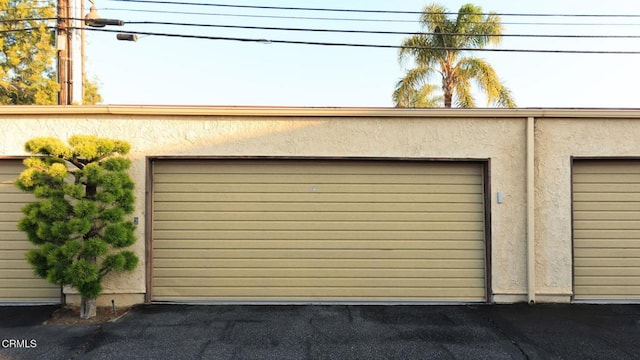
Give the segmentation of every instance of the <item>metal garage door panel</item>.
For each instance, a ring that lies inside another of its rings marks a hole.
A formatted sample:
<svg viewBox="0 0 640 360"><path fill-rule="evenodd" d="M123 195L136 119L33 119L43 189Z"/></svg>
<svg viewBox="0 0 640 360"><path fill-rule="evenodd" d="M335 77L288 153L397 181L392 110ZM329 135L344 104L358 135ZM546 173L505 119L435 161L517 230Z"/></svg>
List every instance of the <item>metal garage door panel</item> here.
<svg viewBox="0 0 640 360"><path fill-rule="evenodd" d="M578 301L611 301L640 300L640 162L636 161L575 161L573 169L573 209L574 265L574 299Z"/></svg>
<svg viewBox="0 0 640 360"><path fill-rule="evenodd" d="M157 301L289 302L458 301L484 301L486 297L483 176L482 165L475 163L443 163L263 160L161 160L153 164L153 273L152 298Z"/></svg>
<svg viewBox="0 0 640 360"><path fill-rule="evenodd" d="M34 246L26 239L25 234L17 229L17 223L22 216L21 210L24 205L34 199L31 195L21 192L13 183L24 168L20 160L0 160L0 303L7 302L25 303L48 302L59 302L60 296L60 288L50 284L34 275L31 267L24 258L27 250Z"/></svg>

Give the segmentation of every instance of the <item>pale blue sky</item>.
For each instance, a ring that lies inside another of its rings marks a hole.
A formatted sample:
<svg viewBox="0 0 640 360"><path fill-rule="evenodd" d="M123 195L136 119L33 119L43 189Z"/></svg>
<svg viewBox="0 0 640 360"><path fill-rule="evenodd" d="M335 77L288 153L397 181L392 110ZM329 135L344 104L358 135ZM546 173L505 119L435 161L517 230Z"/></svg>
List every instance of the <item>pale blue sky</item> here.
<svg viewBox="0 0 640 360"><path fill-rule="evenodd" d="M384 49L253 43L146 36L135 42L116 41L114 33L87 32L87 72L98 77L105 104L283 106L378 107L392 106L391 96L395 83L403 74L395 49ZM529 53L482 53L476 55L490 61L502 79L512 91L519 107L581 107L640 108L640 55L533 54ZM420 31L418 22L360 22L270 19L217 16L178 15L108 9L126 9L286 16L351 17L417 20L417 16L334 13L313 13L143 4L96 0L101 17L133 21L162 21L256 26L404 31ZM505 34L557 34L640 35L640 18L537 18L503 17ZM594 1L590 0L482 1L472 1L487 11L502 13L621 14L640 14L640 0ZM399 44L404 35L367 35L302 33L144 25L132 25L117 30L129 30L214 36L386 44ZM418 11L432 1L334 0L189 0L195 2L277 6ZM640 51L640 39L554 39L504 38L500 48L576 49ZM509 22L545 22L620 23L628 25L608 26L584 25L577 26L517 25ZM453 12L469 1L439 1Z"/></svg>

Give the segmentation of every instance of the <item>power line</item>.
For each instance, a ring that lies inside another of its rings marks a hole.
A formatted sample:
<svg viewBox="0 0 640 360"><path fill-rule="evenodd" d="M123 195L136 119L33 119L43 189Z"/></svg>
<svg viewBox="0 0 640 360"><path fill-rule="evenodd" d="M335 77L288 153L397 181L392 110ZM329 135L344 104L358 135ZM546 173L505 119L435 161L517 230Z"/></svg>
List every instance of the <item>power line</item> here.
<svg viewBox="0 0 640 360"><path fill-rule="evenodd" d="M350 9L326 8L287 7L271 6L244 5L238 4L233 5L229 4L202 3L160 0L110 0L115 2L136 3L195 6L236 8L251 9L283 10L292 11L308 11L331 12L366 13L389 14L405 14L410 15L423 14L426 12L420 11L384 10ZM606 18L640 18L639 14L570 14L548 13L533 13L529 14L521 13L494 13L480 13L480 15L492 15L516 17L583 17ZM444 12L444 14L451 15L458 15L458 12Z"/></svg>
<svg viewBox="0 0 640 360"><path fill-rule="evenodd" d="M361 22L379 22L383 23L387 22L394 23L418 23L418 20L394 19L349 18L299 16L265 15L242 14L222 13L194 12L184 11L155 10L143 9L114 8L105 8L100 10L109 11L135 12L157 14L188 15L205 16L235 17L248 18L273 19L302 20L342 21ZM500 22L504 25L524 25L547 26L638 26L638 23L578 23L556 22Z"/></svg>
<svg viewBox="0 0 640 360"><path fill-rule="evenodd" d="M16 23L30 21L48 21L61 19L62 18L54 17L45 17L43 18L25 18L5 19L0 19L0 23Z"/></svg>
<svg viewBox="0 0 640 360"><path fill-rule="evenodd" d="M493 52L522 53L573 54L598 54L621 55L640 55L640 51L622 51L600 50L565 50L543 49L530 49L472 48L438 47L415 47L398 45L378 44L348 43L321 42L305 41L264 39L229 37L222 37L199 35L135 31L127 31L127 33L138 35L198 39L246 42L270 44L272 43L281 44L310 45L338 47L352 47L369 48L392 49L425 49L447 51ZM88 27L83 29L91 31L117 33L123 32L120 30L116 30L93 28ZM6 33L39 30L36 28L25 28L21 29L0 30L0 33ZM69 27L69 29L81 30L81 27ZM56 27L49 26L45 29L55 29Z"/></svg>
<svg viewBox="0 0 640 360"><path fill-rule="evenodd" d="M273 27L251 26L216 24L206 24L173 22L144 21L127 21L126 24L155 25L183 26L190 27L202 27L225 28L236 29L259 30L287 31L310 32L346 33L365 34L398 35L431 35L454 36L483 36L506 37L546 38L570 38L574 39L581 38L606 39L631 39L640 38L640 35L568 35L546 34L476 34L454 33L413 32L391 31L367 30L329 29L307 28Z"/></svg>
<svg viewBox="0 0 640 360"><path fill-rule="evenodd" d="M393 31L367 30L331 29L306 28L284 27L248 26L239 25L217 24L188 23L180 22L148 21L127 21L126 24L133 25L163 25L193 27L203 27L222 28L256 30L283 31L312 32L337 33L371 34L390 35L423 35L428 36L432 35L449 36L484 36L507 37L540 38L558 38L581 39L639 39L640 35L574 35L552 34L476 34L454 33L413 32ZM1 19L0 23L14 23L26 21L46 21L62 19L69 20L85 20L78 18L65 18L49 17L47 18L31 18L9 19Z"/></svg>
<svg viewBox="0 0 640 360"><path fill-rule="evenodd" d="M365 30L333 29L303 28L275 27L253 26L218 24L210 24L155 21L127 21L126 24L133 25L164 25L175 26L223 28L257 30L282 31L315 32L340 33L370 34L393 35L417 35L464 36L485 36L508 37L541 38L558 38L581 39L639 39L640 35L573 35L551 34L476 34L454 33L413 32L391 31ZM84 21L84 19L78 18L65 18L50 17L46 18L37 18L1 19L0 23L14 23L28 21L46 21L63 19L68 20L77 20Z"/></svg>
<svg viewBox="0 0 640 360"><path fill-rule="evenodd" d="M552 34L478 34L452 33L414 32L392 31L367 30L331 29L283 27L250 26L221 24L188 23L180 22L148 21L127 21L126 24L133 25L163 25L193 27L202 27L221 28L255 30L282 31L309 32L336 33L370 34L391 35L422 35L429 36L433 35L446 36L478 36L511 37L534 38L557 38L580 39L639 39L640 35L574 35ZM0 19L0 23L15 23L29 21L48 21L61 19L70 20L77 20L84 21L84 19L76 18L63 18L49 17L47 18L31 18L9 19Z"/></svg>
<svg viewBox="0 0 640 360"><path fill-rule="evenodd" d="M117 2L142 3L156 4L173 5L196 6L215 7L234 8L251 9L274 10L303 11L341 12L358 13L372 13L395 14L423 14L419 11L407 11L385 10L369 10L347 9L310 8L294 7L263 6L245 5L218 4L189 2L169 1L138 0L137 0L111 0Z"/></svg>
<svg viewBox="0 0 640 360"><path fill-rule="evenodd" d="M264 15L236 14L214 13L193 12L181 11L154 10L140 9L111 8L100 9L102 10L109 11L121 11L136 12L151 13L166 14L187 15L210 16L235 17L252 18L282 19L297 20L312 20L335 21L373 22L388 22L411 23L417 23L417 20L387 19L369 19L347 18L312 17L288 16Z"/></svg>
<svg viewBox="0 0 640 360"><path fill-rule="evenodd" d="M25 32L33 31L41 30L38 28L24 28L20 29L12 29L0 30L0 33L9 33L20 32L27 31ZM57 27L49 26L47 27L45 27L45 29L52 30L56 28Z"/></svg>
<svg viewBox="0 0 640 360"><path fill-rule="evenodd" d="M432 35L449 36L484 36L507 37L540 38L558 38L581 39L639 39L640 35L573 35L551 34L476 34L454 33L413 32L391 31L367 30L331 29L283 27L249 26L221 24L210 24L156 21L127 21L126 24L134 25L167 25L171 26L204 27L238 29L257 30L280 31L314 32L335 33L371 34L392 35L424 35L428 36ZM0 23L15 23L29 21L47 21L63 19L84 21L84 19L76 18L68 18L48 17L45 18L0 19Z"/></svg>
<svg viewBox="0 0 640 360"><path fill-rule="evenodd" d="M445 47L417 47L397 45L379 44L347 43L325 42L285 40L247 38L231 37L225 37L198 35L134 31L127 31L127 33L139 35L152 36L157 36L213 40L230 41L259 43L272 44L270 43L283 44L308 45L339 47L381 48L379 49L424 49L446 51L494 52L517 53L544 53L567 54L601 54L624 55L640 55L640 51L616 51L594 50L564 50L542 49L513 49L491 48L467 48ZM85 28L85 30L117 33L123 31L117 30L90 28ZM76 27L72 29L81 29Z"/></svg>

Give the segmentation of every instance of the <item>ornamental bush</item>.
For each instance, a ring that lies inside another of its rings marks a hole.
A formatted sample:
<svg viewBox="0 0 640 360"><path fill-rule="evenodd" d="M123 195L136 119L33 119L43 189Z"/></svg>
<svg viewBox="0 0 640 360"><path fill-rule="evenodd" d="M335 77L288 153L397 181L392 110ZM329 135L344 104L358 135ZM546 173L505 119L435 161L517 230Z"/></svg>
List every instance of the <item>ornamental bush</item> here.
<svg viewBox="0 0 640 360"><path fill-rule="evenodd" d="M54 284L71 286L78 290L82 298L81 307L81 317L87 318L95 316L97 298L103 290L102 283L106 275L113 271L132 271L138 263L138 257L131 251L125 249L136 242L134 222L127 216L134 211L134 184L127 172L131 164L129 160L123 157L130 149L128 142L89 135L75 135L68 139L68 145L53 137L40 137L29 140L25 145L25 150L34 156L23 161L26 167L15 183L23 191L33 193L37 200L22 208L24 216L17 225L37 247L27 252L26 258L38 276Z"/></svg>

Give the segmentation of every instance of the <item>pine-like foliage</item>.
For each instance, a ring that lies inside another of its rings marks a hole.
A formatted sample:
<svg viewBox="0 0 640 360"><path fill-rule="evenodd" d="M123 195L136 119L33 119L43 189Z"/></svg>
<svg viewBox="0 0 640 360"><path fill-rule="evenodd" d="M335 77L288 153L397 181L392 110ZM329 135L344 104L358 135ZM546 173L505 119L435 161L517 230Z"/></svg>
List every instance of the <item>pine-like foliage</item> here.
<svg viewBox="0 0 640 360"><path fill-rule="evenodd" d="M134 223L126 216L134 211L134 184L127 172L131 161L121 156L128 153L131 145L122 141L93 136L77 135L70 138L67 145L58 139L49 137L34 138L25 144L25 150L36 156L26 159L24 163L27 169L22 172L16 182L19 189L35 194L36 200L23 208L24 217L18 222L18 227L27 234L28 239L38 247L28 251L26 257L37 275L55 284L72 286L77 289L83 298L96 298L102 291L102 280L110 271L131 271L137 266L138 258L132 251L124 250L136 241Z"/></svg>

